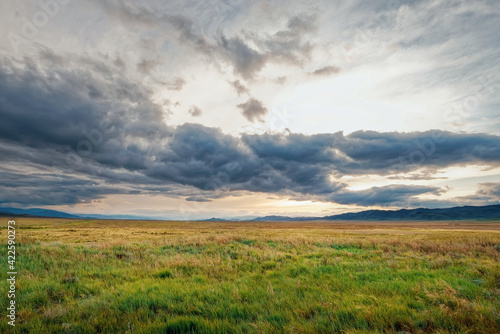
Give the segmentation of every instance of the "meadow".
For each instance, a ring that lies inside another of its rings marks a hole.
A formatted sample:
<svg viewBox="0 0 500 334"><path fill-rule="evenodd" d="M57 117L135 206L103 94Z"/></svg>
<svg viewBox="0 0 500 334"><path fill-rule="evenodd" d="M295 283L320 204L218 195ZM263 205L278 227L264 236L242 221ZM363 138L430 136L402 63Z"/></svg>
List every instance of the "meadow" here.
<svg viewBox="0 0 500 334"><path fill-rule="evenodd" d="M168 222L18 218L16 235L17 249L17 316L16 327L8 326L4 310L0 319L0 333L464 333L500 333L500 222L293 222L271 223L243 222ZM1 219L2 276L7 272L7 217ZM1 309L6 310L8 283L2 278Z"/></svg>

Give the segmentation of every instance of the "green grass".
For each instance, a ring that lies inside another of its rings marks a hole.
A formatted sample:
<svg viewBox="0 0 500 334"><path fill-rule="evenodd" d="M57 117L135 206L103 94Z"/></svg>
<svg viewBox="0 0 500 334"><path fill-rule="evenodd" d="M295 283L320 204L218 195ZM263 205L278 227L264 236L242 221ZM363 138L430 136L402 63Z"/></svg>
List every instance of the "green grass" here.
<svg viewBox="0 0 500 334"><path fill-rule="evenodd" d="M302 227L292 230L267 228L245 230L247 234L237 233L232 229L213 229L205 222L207 229L185 230L182 224L153 230L154 223L127 233L145 231L158 238L143 237L143 242L124 239L117 241L110 236L104 241L81 244L82 234L93 240L114 231L112 227L95 228L95 222L82 222L80 226L72 222L72 233L63 227L20 230L18 238L17 326L12 330L3 316L0 322L0 332L31 333L358 333L500 333L500 252L497 246L500 242L500 234L496 232L421 230L399 235L383 230L369 233L335 230L313 230ZM65 242L46 241L48 230L51 238L58 233ZM2 292L7 290L7 281L1 280ZM7 300L3 298L1 307L5 309ZM175 234L165 236L162 231Z"/></svg>

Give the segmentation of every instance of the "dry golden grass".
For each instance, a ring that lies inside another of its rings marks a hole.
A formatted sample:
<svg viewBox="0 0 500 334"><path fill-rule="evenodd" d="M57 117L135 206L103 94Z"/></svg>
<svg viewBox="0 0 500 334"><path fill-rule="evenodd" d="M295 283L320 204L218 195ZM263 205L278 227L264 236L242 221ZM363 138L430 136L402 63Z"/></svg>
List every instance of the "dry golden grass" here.
<svg viewBox="0 0 500 334"><path fill-rule="evenodd" d="M385 247L395 247L402 246L417 251L458 252L481 250L488 252L495 252L490 246L500 243L500 221L487 221L391 222L330 221L312 222L204 222L93 220L44 218L22 218L16 219L17 226L20 230L17 235L18 241L48 243L56 242L75 245L93 245L104 248L132 243L150 243L155 245L183 243L193 245L201 245L209 243L225 244L244 239L285 241L297 245L319 242L331 242L365 244L381 244ZM0 218L0 226L6 226L7 218ZM6 240L6 229L1 229L2 237Z"/></svg>

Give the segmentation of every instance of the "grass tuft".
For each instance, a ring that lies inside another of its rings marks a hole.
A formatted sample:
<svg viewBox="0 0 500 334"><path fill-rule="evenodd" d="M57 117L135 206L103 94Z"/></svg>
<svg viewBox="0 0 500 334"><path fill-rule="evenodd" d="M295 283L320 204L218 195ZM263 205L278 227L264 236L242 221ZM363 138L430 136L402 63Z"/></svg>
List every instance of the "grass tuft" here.
<svg viewBox="0 0 500 334"><path fill-rule="evenodd" d="M173 277L173 274L171 270L169 269L165 269L153 275L155 277L165 279L165 278L169 278Z"/></svg>

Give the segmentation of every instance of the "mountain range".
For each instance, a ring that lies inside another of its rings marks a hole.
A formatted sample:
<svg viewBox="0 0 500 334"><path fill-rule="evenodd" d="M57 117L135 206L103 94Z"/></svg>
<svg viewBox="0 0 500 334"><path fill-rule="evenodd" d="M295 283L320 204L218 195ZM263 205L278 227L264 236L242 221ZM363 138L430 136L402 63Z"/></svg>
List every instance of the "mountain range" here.
<svg viewBox="0 0 500 334"><path fill-rule="evenodd" d="M491 205L487 206L467 206L436 209L419 208L415 209L387 210L371 210L320 217L300 217L278 216L267 216L248 219L241 218L235 219L210 218L202 221L226 221L230 220L247 221L303 221L326 220L351 220L386 221L397 220L402 221L435 220L467 220L490 219L500 219L500 205ZM36 208L24 209L0 207L0 216L26 216L81 219L118 219L141 220L156 220L160 219L142 216L124 215L99 215L95 214L81 215L71 214L59 211Z"/></svg>
<svg viewBox="0 0 500 334"><path fill-rule="evenodd" d="M346 213L335 215L320 217L298 217L272 216L260 217L252 220L255 221L299 221L322 220L361 220L384 221L397 220L401 221L420 220L465 220L488 219L500 219L500 205L491 205L489 206L469 206L435 209L420 208L414 209L388 210L370 210L353 213Z"/></svg>

